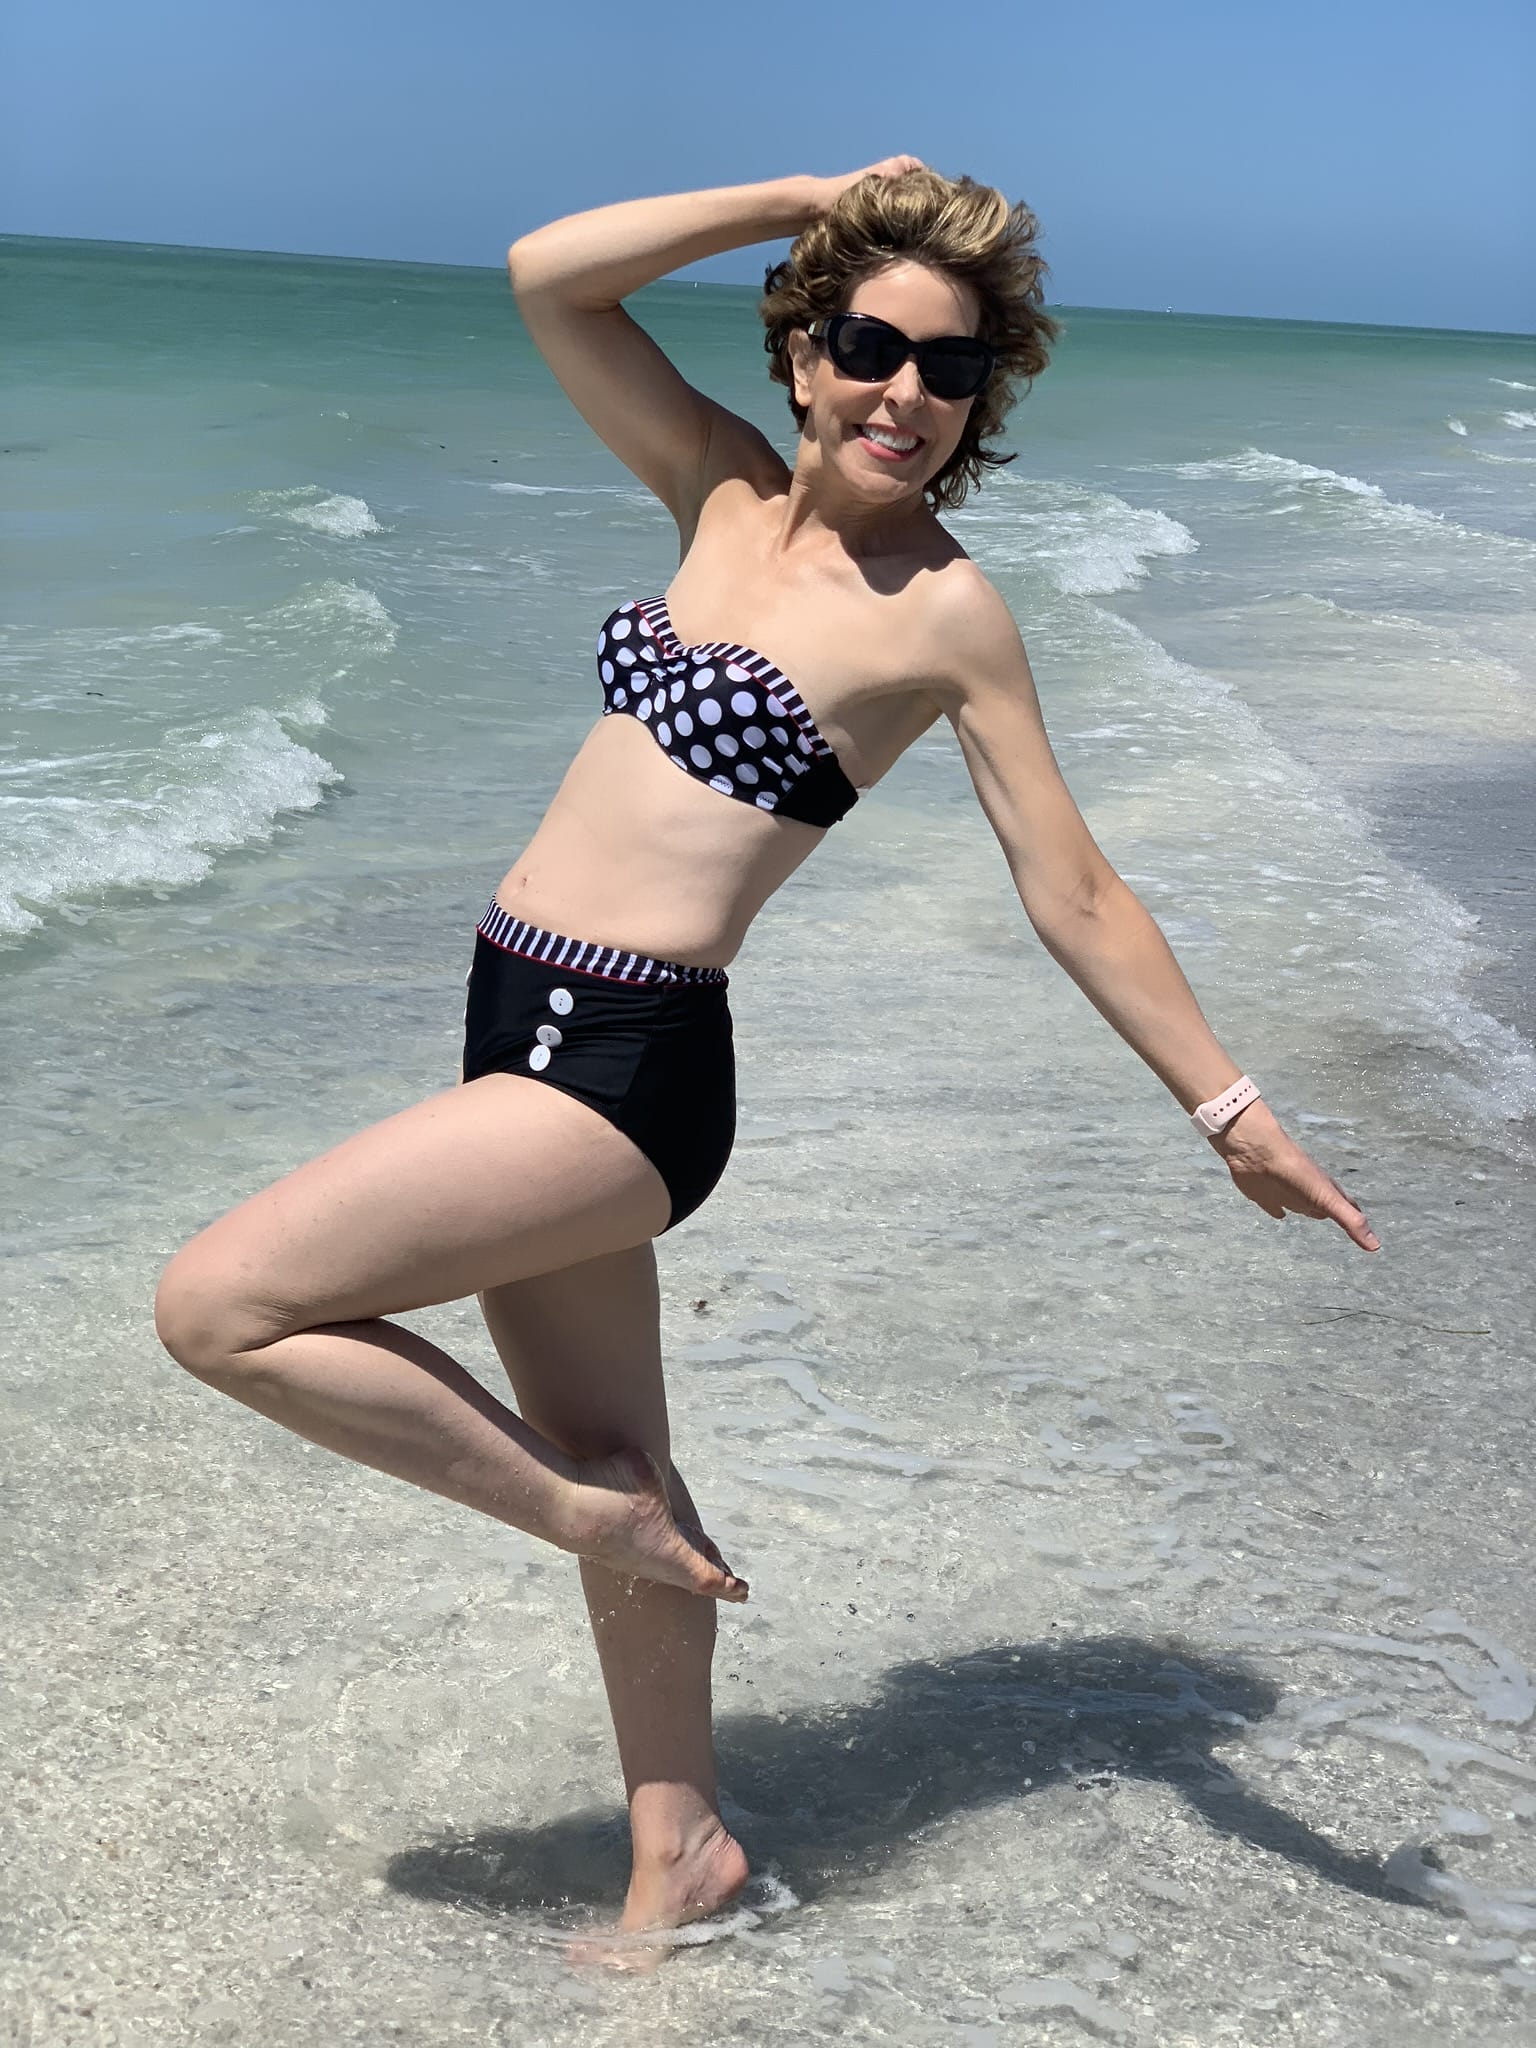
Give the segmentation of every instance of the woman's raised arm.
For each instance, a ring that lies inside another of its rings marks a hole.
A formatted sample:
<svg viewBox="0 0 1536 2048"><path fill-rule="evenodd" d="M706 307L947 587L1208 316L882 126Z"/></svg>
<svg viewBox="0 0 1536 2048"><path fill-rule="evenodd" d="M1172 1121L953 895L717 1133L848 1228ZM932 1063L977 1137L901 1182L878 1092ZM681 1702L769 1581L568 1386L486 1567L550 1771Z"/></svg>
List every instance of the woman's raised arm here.
<svg viewBox="0 0 1536 2048"><path fill-rule="evenodd" d="M896 176L919 161L903 155L837 177L794 176L771 181L625 201L564 217L519 238L507 252L511 285L531 337L577 410L620 461L663 501L685 531L690 531L705 489L707 465L722 475L733 468L740 452L773 454L759 430L689 385L647 333L621 307L625 296L691 262L766 240L796 235L824 212L841 190L865 175Z"/></svg>
<svg viewBox="0 0 1536 2048"><path fill-rule="evenodd" d="M517 240L507 254L511 284L530 336L577 410L613 453L668 507L681 528L691 528L702 499L706 459L712 435L726 422L759 440L755 430L689 384L659 347L619 304L625 296L688 262L759 241L796 234L813 218L819 179L789 179L622 202L554 221Z"/></svg>

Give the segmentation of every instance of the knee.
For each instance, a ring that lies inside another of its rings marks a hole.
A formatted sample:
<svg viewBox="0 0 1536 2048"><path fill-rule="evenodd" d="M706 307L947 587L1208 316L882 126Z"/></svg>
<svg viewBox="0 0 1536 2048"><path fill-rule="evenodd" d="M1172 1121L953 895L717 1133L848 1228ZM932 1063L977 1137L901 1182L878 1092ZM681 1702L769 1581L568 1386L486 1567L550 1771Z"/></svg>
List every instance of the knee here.
<svg viewBox="0 0 1536 2048"><path fill-rule="evenodd" d="M217 1379L239 1370L240 1354L253 1336L252 1321L232 1280L201 1254L195 1241L173 1257L161 1274L154 1301L154 1328L161 1344L180 1365L200 1378Z"/></svg>

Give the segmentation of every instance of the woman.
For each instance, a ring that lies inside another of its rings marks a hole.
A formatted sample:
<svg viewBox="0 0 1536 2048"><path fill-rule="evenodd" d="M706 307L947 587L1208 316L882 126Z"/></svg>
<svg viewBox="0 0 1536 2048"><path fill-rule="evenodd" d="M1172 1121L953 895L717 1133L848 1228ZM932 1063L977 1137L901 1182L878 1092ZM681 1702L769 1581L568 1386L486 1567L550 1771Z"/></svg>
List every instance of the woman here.
<svg viewBox="0 0 1536 2048"><path fill-rule="evenodd" d="M979 480L1018 378L1038 373L1057 328L1043 312L1033 217L992 190L897 157L838 179L806 177L618 204L553 222L511 248L510 277L528 330L580 413L677 520L681 566L666 596L621 604L600 629L603 709L532 841L501 884L475 938L462 1084L354 1137L212 1224L170 1263L156 1301L161 1340L187 1369L305 1437L524 1529L578 1555L629 1795L634 1849L625 1927L669 1927L718 1909L744 1884L747 1864L719 1816L709 1721L716 1600L748 1596L705 1535L669 1455L653 1240L698 1206L722 1173L735 1131L726 972L757 912L847 810L942 715L952 723L1030 921L1051 953L1208 1134L1241 1191L1268 1213L1331 1217L1364 1249L1378 1248L1363 1214L1286 1134L1212 1034L1156 925L1095 845L1053 762L1022 643L1005 604L935 516ZM784 234L798 237L762 302L773 378L787 385L800 434L793 474L757 429L691 388L621 305L627 294L690 261ZM437 1347L382 1318L475 1293L518 1398L514 1415Z"/></svg>

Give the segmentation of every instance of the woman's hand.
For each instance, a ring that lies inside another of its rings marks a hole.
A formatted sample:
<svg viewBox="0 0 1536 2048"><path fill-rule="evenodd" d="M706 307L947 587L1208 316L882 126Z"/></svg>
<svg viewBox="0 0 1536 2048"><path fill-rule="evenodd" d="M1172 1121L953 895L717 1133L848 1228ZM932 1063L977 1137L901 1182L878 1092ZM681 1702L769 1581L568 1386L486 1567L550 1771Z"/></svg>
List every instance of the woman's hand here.
<svg viewBox="0 0 1536 2048"><path fill-rule="evenodd" d="M1256 1100L1210 1142L1222 1155L1240 1192L1276 1219L1283 1220L1287 1211L1336 1221L1353 1241L1370 1252L1380 1249L1380 1243L1361 1209L1286 1133L1262 1100Z"/></svg>
<svg viewBox="0 0 1536 2048"><path fill-rule="evenodd" d="M808 192L812 209L812 219L821 219L842 192L867 176L893 178L915 169L927 168L920 158L910 155L896 155L847 174L826 178L812 178L809 182Z"/></svg>

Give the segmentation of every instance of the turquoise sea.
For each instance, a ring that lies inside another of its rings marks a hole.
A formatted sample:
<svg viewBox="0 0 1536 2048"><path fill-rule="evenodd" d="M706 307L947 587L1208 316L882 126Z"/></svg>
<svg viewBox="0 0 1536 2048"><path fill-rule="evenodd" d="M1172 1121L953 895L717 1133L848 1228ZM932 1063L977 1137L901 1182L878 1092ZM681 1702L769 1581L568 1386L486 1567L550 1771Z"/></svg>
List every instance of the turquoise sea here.
<svg viewBox="0 0 1536 2048"><path fill-rule="evenodd" d="M620 1788L573 1571L527 1539L310 1448L201 1389L158 1350L148 1309L159 1265L207 1219L354 1129L454 1080L472 925L600 710L591 641L613 602L663 590L677 561L671 520L591 437L525 339L501 272L0 238L0 324L11 381L0 452L0 1019L4 1080L5 1746L15 1762L0 2032L21 2042L796 2042L1389 2044L1536 2042L1536 1634L1531 1166L1536 1162L1536 342L1526 337L1065 309L1057 358L1011 422L1017 460L951 522L1019 619L1062 766L1102 846L1161 922L1220 1036L1381 1231L1380 1257L1243 1204L1162 1089L1035 943L947 728L934 728L771 904L731 972L743 1095L740 1144L720 1191L661 1250L679 1455L713 1532L755 1590L722 1624L718 1693L727 1812L761 1872L742 1909L647 1981L573 1973L562 1938L621 1896ZM630 302L692 381L793 446L748 289L664 283ZM491 1381L497 1368L471 1303L411 1319Z"/></svg>

